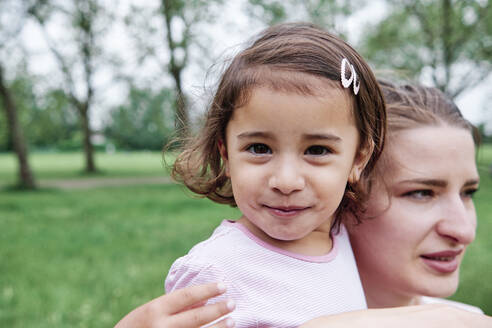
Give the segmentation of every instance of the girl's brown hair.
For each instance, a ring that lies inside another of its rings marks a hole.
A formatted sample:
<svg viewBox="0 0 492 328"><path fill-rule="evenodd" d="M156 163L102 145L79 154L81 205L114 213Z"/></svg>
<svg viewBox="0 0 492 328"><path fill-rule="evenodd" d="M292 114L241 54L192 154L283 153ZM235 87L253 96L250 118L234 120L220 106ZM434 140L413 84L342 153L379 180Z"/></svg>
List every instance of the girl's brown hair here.
<svg viewBox="0 0 492 328"><path fill-rule="evenodd" d="M364 151L371 155L361 176L368 176L381 153L385 139L386 117L383 96L373 73L362 57L350 46L342 40L312 24L306 23L287 23L268 28L261 33L251 45L235 56L221 78L212 102L208 110L203 128L197 136L186 141L182 153L177 157L172 170L172 177L185 185L194 192L219 203L236 205L229 180L218 149L218 142L225 142L225 133L227 125L235 109L247 103L252 91L258 87L263 86L276 90L312 95L319 92L308 77L312 77L333 81L332 86L342 88L352 100L352 113L360 135L359 152ZM356 183L349 183L337 213L347 210L356 213L360 210L365 194ZM341 84L341 62L344 57L354 66L361 88L356 96L352 91L352 87L344 90ZM336 225L340 222L337 214Z"/></svg>

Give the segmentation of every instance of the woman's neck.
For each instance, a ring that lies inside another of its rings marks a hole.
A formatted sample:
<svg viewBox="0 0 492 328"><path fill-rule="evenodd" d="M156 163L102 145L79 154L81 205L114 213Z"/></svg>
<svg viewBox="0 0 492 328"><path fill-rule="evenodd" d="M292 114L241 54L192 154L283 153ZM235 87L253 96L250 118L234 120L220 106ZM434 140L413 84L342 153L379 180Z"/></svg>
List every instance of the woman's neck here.
<svg viewBox="0 0 492 328"><path fill-rule="evenodd" d="M368 283L364 284L362 280L368 308L383 308L396 307L416 305L420 304L420 296L411 296L403 294L393 290L387 290L383 288L370 288Z"/></svg>

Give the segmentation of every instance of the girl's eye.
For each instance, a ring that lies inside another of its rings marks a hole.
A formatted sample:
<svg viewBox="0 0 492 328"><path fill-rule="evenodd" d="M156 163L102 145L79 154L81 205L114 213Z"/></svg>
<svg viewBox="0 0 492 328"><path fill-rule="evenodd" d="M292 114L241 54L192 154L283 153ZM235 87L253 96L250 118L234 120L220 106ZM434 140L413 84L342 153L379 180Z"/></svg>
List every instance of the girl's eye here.
<svg viewBox="0 0 492 328"><path fill-rule="evenodd" d="M463 193L464 197L471 198L473 198L474 194L478 191L478 188L472 188L474 189L465 190Z"/></svg>
<svg viewBox="0 0 492 328"><path fill-rule="evenodd" d="M311 146L305 151L305 155L310 155L319 156L326 155L331 153L331 150L326 147L317 145L313 146Z"/></svg>
<svg viewBox="0 0 492 328"><path fill-rule="evenodd" d="M270 148L266 145L265 144L257 143L258 144L253 144L249 146L246 150L251 153L254 154L270 154L272 153Z"/></svg>
<svg viewBox="0 0 492 328"><path fill-rule="evenodd" d="M424 190L414 190L406 193L402 196L409 197L420 200L420 199L424 199L431 198L434 196L434 192L432 190L426 189L422 189Z"/></svg>

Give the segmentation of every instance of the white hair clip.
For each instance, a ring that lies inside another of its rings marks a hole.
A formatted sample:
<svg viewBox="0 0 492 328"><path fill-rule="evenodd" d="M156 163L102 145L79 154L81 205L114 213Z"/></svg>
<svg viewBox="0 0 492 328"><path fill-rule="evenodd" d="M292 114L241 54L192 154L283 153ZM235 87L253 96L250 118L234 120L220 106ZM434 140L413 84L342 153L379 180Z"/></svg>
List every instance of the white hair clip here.
<svg viewBox="0 0 492 328"><path fill-rule="evenodd" d="M358 80L356 72L354 66L345 58L343 58L341 64L341 82L344 88L349 88L352 83L353 83L353 91L355 95L357 95L359 91L360 87L360 81ZM346 72L347 64L350 68L350 78L346 79Z"/></svg>

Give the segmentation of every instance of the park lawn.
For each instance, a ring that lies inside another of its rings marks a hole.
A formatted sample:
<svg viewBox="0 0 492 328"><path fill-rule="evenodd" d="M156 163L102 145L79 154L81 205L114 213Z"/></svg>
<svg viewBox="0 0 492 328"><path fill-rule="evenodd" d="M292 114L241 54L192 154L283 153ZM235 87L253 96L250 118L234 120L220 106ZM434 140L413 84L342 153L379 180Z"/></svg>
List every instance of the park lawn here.
<svg viewBox="0 0 492 328"><path fill-rule="evenodd" d="M107 153L99 152L95 154L95 161L99 172L89 175L83 173L84 165L84 158L83 154L79 152L67 153L35 153L29 156L30 163L37 179L80 179L104 177L128 177L151 176L163 176L169 174L163 159L162 152L123 152ZM12 153L0 153L0 185L11 185L16 182L17 174L17 164L16 159ZM169 162L173 155L166 155L166 162Z"/></svg>
<svg viewBox="0 0 492 328"><path fill-rule="evenodd" d="M491 164L492 166L492 144L485 144L481 146L477 152L477 162L479 167L481 171L487 171L490 173L492 169Z"/></svg>
<svg viewBox="0 0 492 328"><path fill-rule="evenodd" d="M0 191L0 323L0 327L106 327L114 325L122 316L138 305L162 293L165 274L174 260L188 251L195 243L206 238L222 219L238 217L237 210L205 200L194 199L179 186L173 185L139 186L66 191L54 190L41 190L36 192ZM481 187L475 198L479 222L477 240L469 247L462 270L460 287L453 299L480 306L488 315L492 314L492 285L486 282L492 268L492 178L487 171L492 159L492 147L480 153ZM5 166L0 163L0 175L5 173ZM121 172L130 172L132 168L121 167ZM56 156L52 155L51 163L56 163ZM156 153L150 157L156 159L161 155ZM147 162L135 158L135 162Z"/></svg>
<svg viewBox="0 0 492 328"><path fill-rule="evenodd" d="M478 223L476 239L473 243L468 246L461 270L460 285L457 292L451 299L460 300L481 307L488 315L492 315L492 284L488 283L488 278L492 270L492 238L489 237L492 235L492 173L483 166L480 169L480 184L479 191L474 197L474 201L477 213L477 219Z"/></svg>
<svg viewBox="0 0 492 328"><path fill-rule="evenodd" d="M0 270L1 274L0 291L0 327L110 327L134 307L163 293L165 276L172 262L178 257L185 254L197 241L206 239L223 218L238 218L238 212L231 207L215 204L207 200L192 199L177 185L144 186L65 191L48 190L35 192L0 192Z"/></svg>
<svg viewBox="0 0 492 328"><path fill-rule="evenodd" d="M170 154L166 154L166 159L164 160L161 152L143 152L121 152L109 153L99 152L95 154L96 165L99 171L95 174L88 175L83 173L84 165L84 158L83 154L79 152L67 153L43 153L35 152L30 155L29 159L36 178L41 180L52 179L82 179L102 177L132 177L159 176L168 175L168 166L164 163L171 163L174 155ZM11 185L15 183L17 175L17 164L16 159L12 153L0 153L0 186ZM486 144L481 147L477 155L478 164L482 172L486 172L492 163L492 144Z"/></svg>

